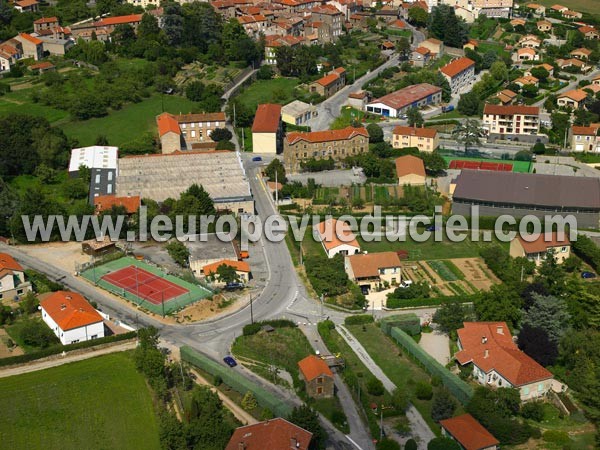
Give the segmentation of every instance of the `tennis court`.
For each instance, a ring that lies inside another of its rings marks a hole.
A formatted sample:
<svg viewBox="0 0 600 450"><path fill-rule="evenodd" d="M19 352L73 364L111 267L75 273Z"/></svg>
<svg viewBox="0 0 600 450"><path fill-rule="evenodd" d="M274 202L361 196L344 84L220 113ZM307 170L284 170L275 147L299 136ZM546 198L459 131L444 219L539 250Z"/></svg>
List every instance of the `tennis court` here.
<svg viewBox="0 0 600 450"><path fill-rule="evenodd" d="M136 266L130 266L102 276L102 279L135 295L156 304L169 300L189 292L188 290Z"/></svg>
<svg viewBox="0 0 600 450"><path fill-rule="evenodd" d="M459 169L466 168L482 170L507 171L526 173L531 172L533 164L529 161L506 160L498 159L474 158L443 155L443 157L451 169L454 168ZM508 167L510 164L512 167Z"/></svg>
<svg viewBox="0 0 600 450"><path fill-rule="evenodd" d="M155 266L131 257L124 257L86 269L80 275L102 288L150 311L157 314L163 315L182 309L188 305L213 295L211 291L199 285L184 280L176 276L166 273L159 268Z"/></svg>

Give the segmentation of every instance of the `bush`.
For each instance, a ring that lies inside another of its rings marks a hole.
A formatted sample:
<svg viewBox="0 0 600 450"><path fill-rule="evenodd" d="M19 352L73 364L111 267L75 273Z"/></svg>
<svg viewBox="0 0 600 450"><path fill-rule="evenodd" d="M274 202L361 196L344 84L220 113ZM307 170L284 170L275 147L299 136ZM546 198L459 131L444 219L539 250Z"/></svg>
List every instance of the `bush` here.
<svg viewBox="0 0 600 450"><path fill-rule="evenodd" d="M223 382L223 380L221 376L220 375L216 375L215 377L214 375L213 384L215 386L220 386Z"/></svg>
<svg viewBox="0 0 600 450"><path fill-rule="evenodd" d="M461 446L457 442L452 439L443 437L436 437L428 443L427 448L429 450L461 450Z"/></svg>
<svg viewBox="0 0 600 450"><path fill-rule="evenodd" d="M447 389L438 389L433 396L431 416L433 420L437 422L452 417L457 407L457 403L456 402Z"/></svg>
<svg viewBox="0 0 600 450"><path fill-rule="evenodd" d="M418 399L423 400L431 400L433 395L433 391L432 387L429 383L423 382L418 382L415 389L415 394Z"/></svg>
<svg viewBox="0 0 600 450"><path fill-rule="evenodd" d="M524 404L521 408L521 414L524 418L533 420L537 422L541 422L544 417L544 408L542 403L538 401L529 402Z"/></svg>
<svg viewBox="0 0 600 450"><path fill-rule="evenodd" d="M367 390L369 394L375 396L379 396L383 395L385 391L384 388L383 383L378 379L374 377L372 377L368 380L367 385Z"/></svg>
<svg viewBox="0 0 600 450"><path fill-rule="evenodd" d="M243 327L243 335L248 336L253 335L257 333L261 330L263 326L268 325L272 326L274 328L293 328L297 326L294 322L286 319L276 319L272 320L256 322L252 324L248 324Z"/></svg>
<svg viewBox="0 0 600 450"><path fill-rule="evenodd" d="M383 438L383 439L379 441L376 445L376 450L401 450L401 448L400 444L393 440L388 438Z"/></svg>
<svg viewBox="0 0 600 450"><path fill-rule="evenodd" d="M19 324L19 327L15 330L19 337L19 340L23 342L27 346L45 349L53 343L58 342L57 338L48 326L43 322L39 320L29 320L29 319Z"/></svg>
<svg viewBox="0 0 600 450"><path fill-rule="evenodd" d="M544 441L561 445L565 445L570 443L571 441L568 434L566 432L555 430L549 430L544 432L542 436Z"/></svg>
<svg viewBox="0 0 600 450"><path fill-rule="evenodd" d="M411 438L411 439L408 440L405 445L404 450L418 450L418 446L415 440Z"/></svg>
<svg viewBox="0 0 600 450"><path fill-rule="evenodd" d="M374 322L374 317L371 315L365 314L361 314L359 315L354 315L346 317L344 321L345 325L356 325L372 323Z"/></svg>

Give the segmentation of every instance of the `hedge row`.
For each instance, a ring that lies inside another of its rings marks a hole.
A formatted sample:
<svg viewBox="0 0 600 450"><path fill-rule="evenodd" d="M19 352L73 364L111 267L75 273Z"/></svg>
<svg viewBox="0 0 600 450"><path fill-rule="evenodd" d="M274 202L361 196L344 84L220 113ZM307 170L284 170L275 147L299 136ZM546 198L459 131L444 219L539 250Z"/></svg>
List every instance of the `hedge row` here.
<svg viewBox="0 0 600 450"><path fill-rule="evenodd" d="M390 334L392 327L397 327L412 336L417 335L421 333L420 319L416 314L412 313L409 314L397 315L386 317L381 320L381 327L384 333Z"/></svg>
<svg viewBox="0 0 600 450"><path fill-rule="evenodd" d="M57 345L32 353L0 359L0 367L8 366L17 364L21 364L65 352L69 352L75 350L93 347L108 343L117 342L130 339L137 336L137 331L132 331L127 333L76 343L67 345Z"/></svg>
<svg viewBox="0 0 600 450"><path fill-rule="evenodd" d="M219 376L223 381L227 385L242 395L249 391L253 393L260 406L268 409L273 413L275 417L288 417L292 411L292 406L284 402L272 394L229 368L224 366L205 356L188 346L183 346L180 349L181 359L191 364L214 376Z"/></svg>
<svg viewBox="0 0 600 450"><path fill-rule="evenodd" d="M391 309L398 308L427 307L430 306L438 306L445 303L453 303L457 302L461 303L470 302L473 300L474 295L460 295L455 296L447 296L431 298L422 298L406 299L388 298L386 302L386 307Z"/></svg>
<svg viewBox="0 0 600 450"><path fill-rule="evenodd" d="M455 375L450 372L442 365L421 348L409 335L397 327L391 327L390 336L414 358L418 361L431 376L439 376L446 388L464 405L468 404L473 395L473 391L472 387Z"/></svg>
<svg viewBox="0 0 600 450"><path fill-rule="evenodd" d="M272 326L274 328L293 328L297 326L295 322L285 319L276 319L274 320L262 321L248 324L243 327L243 335L248 336L253 335L257 333L261 330L263 326L268 325Z"/></svg>
<svg viewBox="0 0 600 450"><path fill-rule="evenodd" d="M572 245L574 253L580 258L591 266L596 272L600 271L600 247L597 246L592 239L584 235L578 235L576 241L572 241Z"/></svg>

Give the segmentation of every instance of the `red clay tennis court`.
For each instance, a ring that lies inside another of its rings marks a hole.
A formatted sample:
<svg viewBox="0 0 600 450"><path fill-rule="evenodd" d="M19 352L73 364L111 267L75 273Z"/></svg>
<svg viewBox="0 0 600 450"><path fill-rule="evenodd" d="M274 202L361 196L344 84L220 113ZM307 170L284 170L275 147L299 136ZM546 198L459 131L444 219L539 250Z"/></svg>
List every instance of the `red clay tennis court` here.
<svg viewBox="0 0 600 450"><path fill-rule="evenodd" d="M173 298L178 297L189 292L188 290L141 268L134 266L129 266L104 275L102 279L113 285L125 290L133 294L154 304L160 304Z"/></svg>

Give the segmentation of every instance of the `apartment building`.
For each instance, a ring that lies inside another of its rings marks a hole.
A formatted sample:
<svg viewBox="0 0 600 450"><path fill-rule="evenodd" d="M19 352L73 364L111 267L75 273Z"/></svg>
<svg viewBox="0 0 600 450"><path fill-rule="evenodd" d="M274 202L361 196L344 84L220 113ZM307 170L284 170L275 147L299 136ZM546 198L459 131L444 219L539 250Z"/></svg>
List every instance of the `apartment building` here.
<svg viewBox="0 0 600 450"><path fill-rule="evenodd" d="M43 59L43 42L38 38L26 33L20 33L13 38L22 44L23 57L28 58L32 58L37 61Z"/></svg>
<svg viewBox="0 0 600 450"><path fill-rule="evenodd" d="M311 25L313 29L317 28L319 31L319 42L322 43L332 42L338 39L342 32L342 26L344 15L334 6L329 4L325 4L313 8L311 11Z"/></svg>
<svg viewBox="0 0 600 450"><path fill-rule="evenodd" d="M312 132L294 132L288 133L284 141L284 164L287 170L291 173L296 173L300 171L302 167L302 163L313 158L318 160L331 158L336 161L340 161L349 156L353 156L368 151L369 135L365 127L358 128L349 127L339 130L331 130Z"/></svg>
<svg viewBox="0 0 600 450"><path fill-rule="evenodd" d="M538 134L540 128L539 113L539 108L532 106L504 105L498 105L486 104L484 108L483 119L483 127L488 130L490 135L511 136Z"/></svg>
<svg viewBox="0 0 600 450"><path fill-rule="evenodd" d="M293 47L300 46L303 42L303 38L290 35L266 35L265 38L265 58L264 63L270 65L277 66L277 48L286 46Z"/></svg>
<svg viewBox="0 0 600 450"><path fill-rule="evenodd" d="M459 92L463 89L472 85L475 79L475 62L467 57L462 57L455 60L441 68L440 71L447 80L453 94Z"/></svg>
<svg viewBox="0 0 600 450"><path fill-rule="evenodd" d="M392 136L392 146L395 148L407 148L412 147L417 148L421 151L431 152L439 146L439 139L436 129L401 126L398 126L394 128Z"/></svg>
<svg viewBox="0 0 600 450"><path fill-rule="evenodd" d="M311 92L315 92L327 98L341 90L346 85L346 72L344 68L340 67L333 70L323 77L310 84L309 88Z"/></svg>

